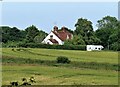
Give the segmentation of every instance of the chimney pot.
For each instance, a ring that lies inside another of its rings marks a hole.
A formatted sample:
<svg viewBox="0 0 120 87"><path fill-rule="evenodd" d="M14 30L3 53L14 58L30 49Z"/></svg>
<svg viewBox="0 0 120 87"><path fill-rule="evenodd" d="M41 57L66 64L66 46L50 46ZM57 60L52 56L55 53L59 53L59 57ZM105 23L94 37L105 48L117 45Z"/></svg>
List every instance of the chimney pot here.
<svg viewBox="0 0 120 87"><path fill-rule="evenodd" d="M55 27L53 28L56 33L58 31L58 27L57 26L53 26Z"/></svg>
<svg viewBox="0 0 120 87"><path fill-rule="evenodd" d="M63 32L66 32L66 27L63 26L62 29Z"/></svg>

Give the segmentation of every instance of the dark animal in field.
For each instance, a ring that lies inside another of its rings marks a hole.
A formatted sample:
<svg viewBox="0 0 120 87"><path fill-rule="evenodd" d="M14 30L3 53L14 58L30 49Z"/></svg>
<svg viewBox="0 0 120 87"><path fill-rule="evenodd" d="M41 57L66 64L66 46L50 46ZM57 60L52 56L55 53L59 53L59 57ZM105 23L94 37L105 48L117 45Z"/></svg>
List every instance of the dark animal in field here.
<svg viewBox="0 0 120 87"><path fill-rule="evenodd" d="M14 49L11 50L14 51Z"/></svg>
<svg viewBox="0 0 120 87"><path fill-rule="evenodd" d="M27 81L27 79L26 78L22 78L22 81Z"/></svg>
<svg viewBox="0 0 120 87"><path fill-rule="evenodd" d="M20 86L20 87L24 86L31 85L31 83L35 83L36 82L34 78L35 77L30 77L29 81L28 82L26 78L22 78L23 83L21 85L17 83L19 82L10 82L11 86L10 84L10 87L16 87Z"/></svg>
<svg viewBox="0 0 120 87"><path fill-rule="evenodd" d="M11 82L9 83L13 86L18 86L18 82Z"/></svg>

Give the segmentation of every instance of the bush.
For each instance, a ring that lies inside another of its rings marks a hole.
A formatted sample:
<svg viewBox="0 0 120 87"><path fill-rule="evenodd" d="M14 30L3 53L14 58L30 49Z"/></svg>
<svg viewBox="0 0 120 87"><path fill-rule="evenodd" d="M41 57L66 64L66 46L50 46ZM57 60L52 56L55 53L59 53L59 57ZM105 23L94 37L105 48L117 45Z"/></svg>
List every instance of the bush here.
<svg viewBox="0 0 120 87"><path fill-rule="evenodd" d="M70 63L70 61L67 57L61 56L60 55L57 59L57 63Z"/></svg>
<svg viewBox="0 0 120 87"><path fill-rule="evenodd" d="M28 47L33 48L41 48L54 49L59 49L72 50L86 50L86 45L52 45L46 44L32 43L22 43L18 44L18 47L21 47L30 48Z"/></svg>

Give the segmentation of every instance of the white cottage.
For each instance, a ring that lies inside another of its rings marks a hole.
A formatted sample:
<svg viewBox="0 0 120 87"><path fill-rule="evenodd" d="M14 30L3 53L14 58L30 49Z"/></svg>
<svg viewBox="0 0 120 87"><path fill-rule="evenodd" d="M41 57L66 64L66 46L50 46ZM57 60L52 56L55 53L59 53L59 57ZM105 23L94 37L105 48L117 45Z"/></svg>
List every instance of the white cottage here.
<svg viewBox="0 0 120 87"><path fill-rule="evenodd" d="M68 31L66 27L62 27L59 31L57 26L54 26L53 30L54 28L54 30L50 32L46 38L42 41L42 43L47 44L52 44L50 45L56 44L63 45L65 40L72 39L73 37L73 35Z"/></svg>
<svg viewBox="0 0 120 87"><path fill-rule="evenodd" d="M103 49L104 47L101 45L87 45L87 51L91 51L95 50L99 51Z"/></svg>

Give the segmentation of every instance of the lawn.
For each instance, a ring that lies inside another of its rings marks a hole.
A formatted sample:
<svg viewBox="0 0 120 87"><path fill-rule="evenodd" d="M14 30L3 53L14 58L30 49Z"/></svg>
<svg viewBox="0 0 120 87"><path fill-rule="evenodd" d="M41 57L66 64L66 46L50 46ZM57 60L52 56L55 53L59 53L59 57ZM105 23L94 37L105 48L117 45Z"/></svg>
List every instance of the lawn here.
<svg viewBox="0 0 120 87"><path fill-rule="evenodd" d="M62 50L48 49L28 48L24 48L24 50L22 50L18 51L15 47L13 51L12 48L3 48L2 51L3 60L2 71L2 75L3 75L2 79L2 83L3 85L7 85L12 81L19 81L21 84L21 78L25 77L28 78L32 76L34 76L36 81L37 82L33 84L36 85L80 85L117 85L118 83L118 71L116 70L116 66L118 63L118 54L117 52L99 51L91 52L75 50ZM64 56L68 57L71 61L71 63L69 64L61 64L58 66L54 66L53 62L46 62L47 61L56 61L56 58L59 56ZM35 61L35 60L39 61L44 60L46 63L42 64L38 62L32 62L34 63L28 62L20 62L26 60L30 61L28 60ZM81 66L85 64L85 68L84 66ZM51 63L49 64L45 64L47 63ZM93 67L96 66L95 68Z"/></svg>

